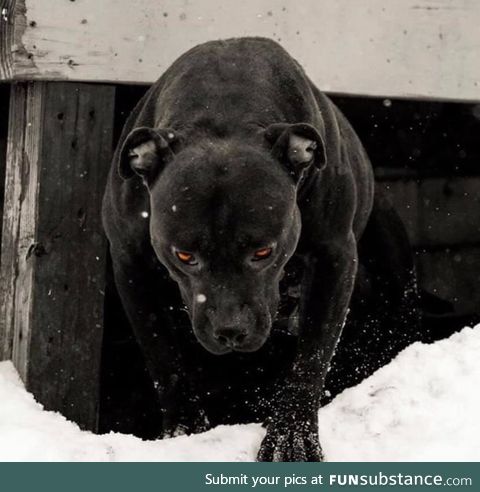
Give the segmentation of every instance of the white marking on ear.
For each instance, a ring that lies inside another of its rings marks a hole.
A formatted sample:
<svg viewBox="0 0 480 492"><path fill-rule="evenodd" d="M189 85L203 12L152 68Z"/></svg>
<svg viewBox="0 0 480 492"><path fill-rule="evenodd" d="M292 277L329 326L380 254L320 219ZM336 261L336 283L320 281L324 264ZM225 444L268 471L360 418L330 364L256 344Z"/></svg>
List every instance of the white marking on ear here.
<svg viewBox="0 0 480 492"><path fill-rule="evenodd" d="M203 294L198 294L196 297L196 301L199 303L205 303L207 299L207 297Z"/></svg>
<svg viewBox="0 0 480 492"><path fill-rule="evenodd" d="M138 167L142 168L147 166L144 165L150 163L156 154L156 148L155 144L151 139L133 148L128 150L128 155L131 159L131 166Z"/></svg>
<svg viewBox="0 0 480 492"><path fill-rule="evenodd" d="M309 163L313 159L314 155L314 151L317 147L317 143L310 139L293 134L292 133L289 140L288 157L291 162L295 164Z"/></svg>

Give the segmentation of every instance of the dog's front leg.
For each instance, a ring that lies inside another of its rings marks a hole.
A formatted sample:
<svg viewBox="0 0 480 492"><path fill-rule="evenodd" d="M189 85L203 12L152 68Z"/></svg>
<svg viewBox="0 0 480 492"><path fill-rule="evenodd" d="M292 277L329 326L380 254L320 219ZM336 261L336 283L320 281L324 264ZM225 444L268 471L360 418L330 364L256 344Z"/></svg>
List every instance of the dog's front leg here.
<svg viewBox="0 0 480 492"><path fill-rule="evenodd" d="M134 257L119 254L112 250L112 260L116 286L142 352L155 389L163 416L161 433L161 437L169 437L185 433L200 432L209 429L208 419L200 402L199 393L202 384L196 379L197 371L186 363L186 357L182 350L183 344L180 337L181 327L174 324L178 322L173 307L176 297L170 293L172 288L166 274L156 268L156 261L149 263L144 259L150 257L146 254L142 257Z"/></svg>
<svg viewBox="0 0 480 492"><path fill-rule="evenodd" d="M328 368L345 321L353 288L357 265L357 252L355 239L352 233L347 237L319 245L308 259L308 273L303 286L299 337L296 358L290 373L280 388L275 410L267 425L267 432L258 455L259 461L322 461L323 457L318 437L318 412L320 399Z"/></svg>

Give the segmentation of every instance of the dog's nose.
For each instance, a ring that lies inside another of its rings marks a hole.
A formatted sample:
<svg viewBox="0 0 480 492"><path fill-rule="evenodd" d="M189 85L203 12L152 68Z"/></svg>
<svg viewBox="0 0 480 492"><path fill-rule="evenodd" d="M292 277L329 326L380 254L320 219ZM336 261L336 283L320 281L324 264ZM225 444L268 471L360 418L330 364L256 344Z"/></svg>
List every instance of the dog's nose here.
<svg viewBox="0 0 480 492"><path fill-rule="evenodd" d="M239 327L223 327L215 330L214 335L215 339L221 344L228 347L233 348L240 345L247 337L247 333L246 329Z"/></svg>

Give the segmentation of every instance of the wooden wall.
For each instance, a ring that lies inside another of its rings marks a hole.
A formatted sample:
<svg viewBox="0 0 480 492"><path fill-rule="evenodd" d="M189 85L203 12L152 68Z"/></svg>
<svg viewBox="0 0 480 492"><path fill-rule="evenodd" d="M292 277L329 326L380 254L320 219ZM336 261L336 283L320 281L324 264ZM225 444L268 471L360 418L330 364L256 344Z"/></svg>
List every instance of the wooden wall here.
<svg viewBox="0 0 480 492"><path fill-rule="evenodd" d="M480 100L480 64L478 47L480 43L480 2L473 0L245 0L137 0L133 2L113 0L0 0L3 13L0 22L0 79L80 80L137 83L151 83L183 52L199 43L213 39L250 35L264 36L277 40L303 64L311 76L324 91L349 94L475 100Z"/></svg>
<svg viewBox="0 0 480 492"><path fill-rule="evenodd" d="M0 274L0 359L12 359L27 387L48 410L56 410L85 428L96 429L100 360L103 323L106 243L100 220L101 201L111 157L115 87L80 83L29 82L12 84L10 102Z"/></svg>
<svg viewBox="0 0 480 492"><path fill-rule="evenodd" d="M404 221L415 251L420 284L422 288L452 303L456 315L470 315L474 313L480 314L480 176L446 177L398 179L393 181L382 181L377 185L384 188Z"/></svg>

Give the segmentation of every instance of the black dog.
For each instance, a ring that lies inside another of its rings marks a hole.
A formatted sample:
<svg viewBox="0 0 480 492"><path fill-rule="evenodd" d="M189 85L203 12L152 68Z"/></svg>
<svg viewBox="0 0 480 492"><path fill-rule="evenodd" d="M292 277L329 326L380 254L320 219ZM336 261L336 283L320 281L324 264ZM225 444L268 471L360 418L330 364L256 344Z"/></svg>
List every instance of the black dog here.
<svg viewBox="0 0 480 492"><path fill-rule="evenodd" d="M249 38L207 43L194 48L177 60L144 96L127 121L116 152L104 200L103 220L110 244L116 284L160 398L163 414L163 435L201 431L219 423L265 421L268 430L259 453L259 460L322 460L318 439L317 414L326 387L330 396L370 373L409 342L409 327L416 327L415 290L412 260L403 227L387 203L374 193L374 180L369 160L358 138L339 110L312 84L298 64L277 44L267 39ZM325 387L327 374L350 307L351 314ZM380 337L390 337L389 349L378 354Z"/></svg>

